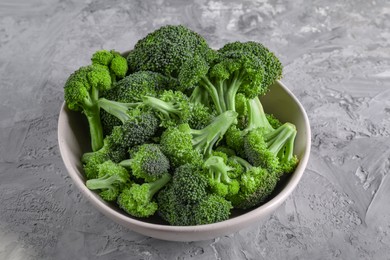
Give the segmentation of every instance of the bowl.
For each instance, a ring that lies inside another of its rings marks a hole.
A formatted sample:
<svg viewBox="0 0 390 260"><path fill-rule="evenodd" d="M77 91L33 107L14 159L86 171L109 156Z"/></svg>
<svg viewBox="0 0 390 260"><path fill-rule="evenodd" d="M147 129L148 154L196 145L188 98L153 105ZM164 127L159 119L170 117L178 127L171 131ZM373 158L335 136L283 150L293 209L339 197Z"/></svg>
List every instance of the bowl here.
<svg viewBox="0 0 390 260"><path fill-rule="evenodd" d="M60 152L67 171L78 188L91 203L102 213L114 221L134 231L144 235L164 240L177 241L193 241L206 240L233 233L258 221L268 216L280 206L293 191L299 182L303 174L309 158L311 143L311 132L307 114L298 100L282 82L278 81L270 88L271 90L261 99L265 112L273 114L283 122L290 122L296 125L297 133L295 144L295 153L300 160L296 169L290 176L279 183L274 192L266 202L260 206L246 211L233 210L231 217L225 221L211 224L195 226L171 226L165 223L157 216L146 219L133 218L120 209L113 203L108 203L101 199L98 194L88 189L85 185L86 180L84 176L80 159L84 152L90 151L90 144L88 126L84 117L81 113L71 111L63 104L60 111L58 123L58 137Z"/></svg>

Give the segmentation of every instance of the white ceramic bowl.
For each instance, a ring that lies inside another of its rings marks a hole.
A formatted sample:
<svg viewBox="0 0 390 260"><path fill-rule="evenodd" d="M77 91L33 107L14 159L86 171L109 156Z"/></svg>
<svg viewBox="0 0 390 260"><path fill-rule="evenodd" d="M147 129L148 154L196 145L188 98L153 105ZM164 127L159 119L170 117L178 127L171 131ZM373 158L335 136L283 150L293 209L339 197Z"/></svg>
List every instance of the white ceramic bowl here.
<svg viewBox="0 0 390 260"><path fill-rule="evenodd" d="M282 183L279 184L269 200L264 204L251 210L245 211L233 211L231 218L222 222L211 224L195 226L171 226L166 224L157 217L146 219L140 219L129 216L115 205L106 202L101 199L98 194L88 189L85 185L85 178L83 175L82 165L80 161L82 154L90 149L89 131L83 115L80 113L71 111L63 104L59 115L58 128L58 138L61 155L67 170L76 185L81 191L96 208L114 221L134 231L144 235L164 240L181 241L194 241L211 239L223 235L233 233L256 222L260 219L269 216L277 207L281 205L292 192L300 180L307 164L310 152L311 142L311 133L308 118L304 109L297 99L282 83L278 81L271 88L267 95L261 99L265 111L273 114L283 122L290 122L296 125L297 133L295 144L295 153L300 160L299 164L294 173Z"/></svg>

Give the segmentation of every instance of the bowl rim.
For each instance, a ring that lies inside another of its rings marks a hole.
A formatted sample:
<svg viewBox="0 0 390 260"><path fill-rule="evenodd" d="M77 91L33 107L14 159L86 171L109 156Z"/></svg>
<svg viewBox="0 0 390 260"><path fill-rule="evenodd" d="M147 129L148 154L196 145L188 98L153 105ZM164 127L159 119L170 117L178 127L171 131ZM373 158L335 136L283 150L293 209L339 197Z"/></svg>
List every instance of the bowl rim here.
<svg viewBox="0 0 390 260"><path fill-rule="evenodd" d="M160 231L182 233L209 232L221 230L227 226L236 226L242 223L252 223L258 219L266 212L270 212L280 206L295 189L301 178L308 162L311 148L311 132L309 120L304 107L294 95L279 79L277 82L280 86L294 101L297 105L303 116L307 139L305 148L298 165L285 187L271 199L262 205L240 215L227 220L215 223L191 226L177 226L158 224L146 222L128 216L124 213L116 211L100 199L97 194L87 188L83 180L77 174L78 171L71 162L63 143L66 141L62 138L64 129L59 126L62 121L63 113L66 105L63 101L58 120L58 140L60 153L68 173L81 192L105 215L110 214L109 217L113 217L122 222L151 230ZM236 220L240 218L239 222Z"/></svg>

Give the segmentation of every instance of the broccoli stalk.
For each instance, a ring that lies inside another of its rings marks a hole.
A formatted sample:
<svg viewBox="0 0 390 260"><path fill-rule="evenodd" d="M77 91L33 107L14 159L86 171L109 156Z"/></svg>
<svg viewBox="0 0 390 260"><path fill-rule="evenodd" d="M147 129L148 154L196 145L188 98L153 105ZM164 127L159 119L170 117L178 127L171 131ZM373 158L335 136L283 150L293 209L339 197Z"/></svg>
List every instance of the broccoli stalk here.
<svg viewBox="0 0 390 260"><path fill-rule="evenodd" d="M158 207L157 203L153 200L153 196L161 189L171 180L171 176L168 174L164 174L161 178L153 182L141 184L132 184L130 188L125 188L122 192L118 197L117 202L120 208L121 208L129 214L136 217L148 217L152 215L157 211Z"/></svg>
<svg viewBox="0 0 390 260"><path fill-rule="evenodd" d="M103 143L103 133L100 118L100 109L98 102L100 92L111 88L111 79L110 74L106 67L99 65L91 65L86 67L82 67L78 70L71 74L65 84L64 91L64 99L69 109L77 111L81 111L87 116L90 132L92 150L96 151L102 147Z"/></svg>
<svg viewBox="0 0 390 260"><path fill-rule="evenodd" d="M239 189L239 185L238 181L229 177L228 174L229 171L234 171L235 169L225 164L223 157L217 156L211 156L204 162L204 167L208 172L208 179L212 192L220 196L224 197L228 195L230 196L238 193Z"/></svg>
<svg viewBox="0 0 390 260"><path fill-rule="evenodd" d="M143 104L141 103L143 102L126 103L118 102L109 100L105 98L100 98L98 101L99 106L108 113L114 116L119 119L122 123L122 125L125 121L129 120L129 110L137 107Z"/></svg>
<svg viewBox="0 0 390 260"><path fill-rule="evenodd" d="M154 110L161 120L161 124L165 127L174 126L181 123L187 123L191 115L190 104L187 96L181 92L169 90L162 93L159 98L148 96L143 96L143 104L150 107Z"/></svg>

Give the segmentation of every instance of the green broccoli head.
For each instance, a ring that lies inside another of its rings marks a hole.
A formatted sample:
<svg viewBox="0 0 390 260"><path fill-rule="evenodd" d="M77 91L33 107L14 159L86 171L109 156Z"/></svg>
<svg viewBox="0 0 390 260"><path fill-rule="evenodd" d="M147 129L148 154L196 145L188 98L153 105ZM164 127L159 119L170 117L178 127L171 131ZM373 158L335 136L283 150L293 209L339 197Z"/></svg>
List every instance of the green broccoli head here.
<svg viewBox="0 0 390 260"><path fill-rule="evenodd" d="M226 165L227 159L222 157L213 155L208 158L205 162L203 166L207 174L207 178L212 192L218 195L223 197L227 196L231 196L238 193L240 188L239 183L237 180L230 178L228 172L236 170L228 165Z"/></svg>
<svg viewBox="0 0 390 260"><path fill-rule="evenodd" d="M158 73L146 71L141 71L129 75L114 84L112 88L104 93L104 98L108 100L127 104L132 103L142 102L144 96L156 97L166 88L173 83L166 77ZM104 110L101 110L101 117L104 133L109 134L112 132L113 127L121 125L121 120L116 117L116 116L109 113ZM116 109L115 103L111 102L106 105L103 109ZM126 111L126 108L122 109Z"/></svg>
<svg viewBox="0 0 390 260"><path fill-rule="evenodd" d="M122 78L126 75L128 69L128 65L126 59L119 54L121 53L114 51L116 50L107 51L109 50L98 50L93 54L91 60L93 65L94 64L98 64L104 66L106 66L109 70L112 77L112 81L114 82Z"/></svg>
<svg viewBox="0 0 390 260"><path fill-rule="evenodd" d="M145 143L153 137L157 133L159 126L159 121L152 112L144 111L137 109L129 110L128 117L126 121L122 125L114 127L112 132L110 136L112 137L114 143L127 149L131 147Z"/></svg>
<svg viewBox="0 0 390 260"><path fill-rule="evenodd" d="M290 123L286 123L270 133L263 128L258 128L251 131L244 137L244 150L247 158L250 163L255 166L260 166L266 168L269 172L275 173L279 176L285 173L289 173L293 171L298 163L298 158L293 154L295 135L296 137L296 129L294 125Z"/></svg>
<svg viewBox="0 0 390 260"><path fill-rule="evenodd" d="M108 160L98 166L98 175L96 179L91 179L87 180L86 185L89 189L94 190L100 190L99 194L104 200L109 201L115 201L118 196L120 191L125 184L130 181L130 177L126 169L119 165L109 160Z"/></svg>
<svg viewBox="0 0 390 260"><path fill-rule="evenodd" d="M177 78L181 70L183 65L190 61L196 56L198 56L207 61L213 58L212 51L203 37L185 27L180 25L176 26L172 25L168 25L162 27L155 31L149 34L144 38L138 41L133 49L129 54L127 58L128 64L131 71L151 71L158 72L169 77Z"/></svg>
<svg viewBox="0 0 390 260"><path fill-rule="evenodd" d="M161 136L160 143L163 153L167 156L173 167L177 167L184 164L188 163L196 165L201 165L203 161L202 160L202 155L197 151L193 149L192 142L192 135L187 131L181 131L181 128L177 127L170 127L163 132Z"/></svg>
<svg viewBox="0 0 390 260"><path fill-rule="evenodd" d="M241 176L240 185L240 189L239 193L228 198L232 203L235 208L244 209L248 209L259 205L265 201L269 197L273 191L279 179L276 174L270 172L263 168L259 167L253 167L248 170Z"/></svg>
<svg viewBox="0 0 390 260"><path fill-rule="evenodd" d="M121 162L120 165L131 168L133 177L144 179L147 182L151 182L161 178L162 175L168 173L170 166L169 161L165 155L162 152L158 144L144 144L139 146L137 150L132 154L131 159L126 160Z"/></svg>
<svg viewBox="0 0 390 260"><path fill-rule="evenodd" d="M152 215L157 211L158 207L157 203L153 199L154 195L161 189L170 181L171 177L169 174L165 174L159 179L153 182L140 184L133 183L130 187L123 190L118 197L117 204L118 202L119 207L129 214L136 217L148 217Z"/></svg>
<svg viewBox="0 0 390 260"><path fill-rule="evenodd" d="M111 78L108 69L101 65L91 65L86 67L82 67L69 76L65 84L64 91L64 99L69 109L77 111L82 111L88 119L91 141L92 150L95 151L101 148L103 144L103 134L100 116L100 109L98 103L100 93L111 88Z"/></svg>
<svg viewBox="0 0 390 260"><path fill-rule="evenodd" d="M171 185L169 185L163 189L159 192L157 197L158 209L158 214L163 220L167 221L170 225L179 226L184 226L195 225L194 215L192 209L194 205L188 204L184 204L179 200L177 195Z"/></svg>
<svg viewBox="0 0 390 260"><path fill-rule="evenodd" d="M207 193L206 189L208 185L207 180L203 174L202 175L201 169L196 166L190 164L186 164L177 168L173 176L172 183L172 187L176 196L177 200L182 204L188 205L189 204L194 204L200 201Z"/></svg>
<svg viewBox="0 0 390 260"><path fill-rule="evenodd" d="M262 81L262 84L265 89L268 89L274 82L282 77L282 72L283 68L281 63L277 57L270 50L260 43L256 42L249 42L244 42L246 43L239 42L235 42L229 43L224 46L218 52L223 54L232 52L237 52L250 53L254 55L260 59L263 65L264 69L264 77Z"/></svg>
<svg viewBox="0 0 390 260"><path fill-rule="evenodd" d="M206 197L199 203L193 208L194 221L197 225L210 224L223 221L229 219L231 209L233 208L231 202L218 195L213 194Z"/></svg>

